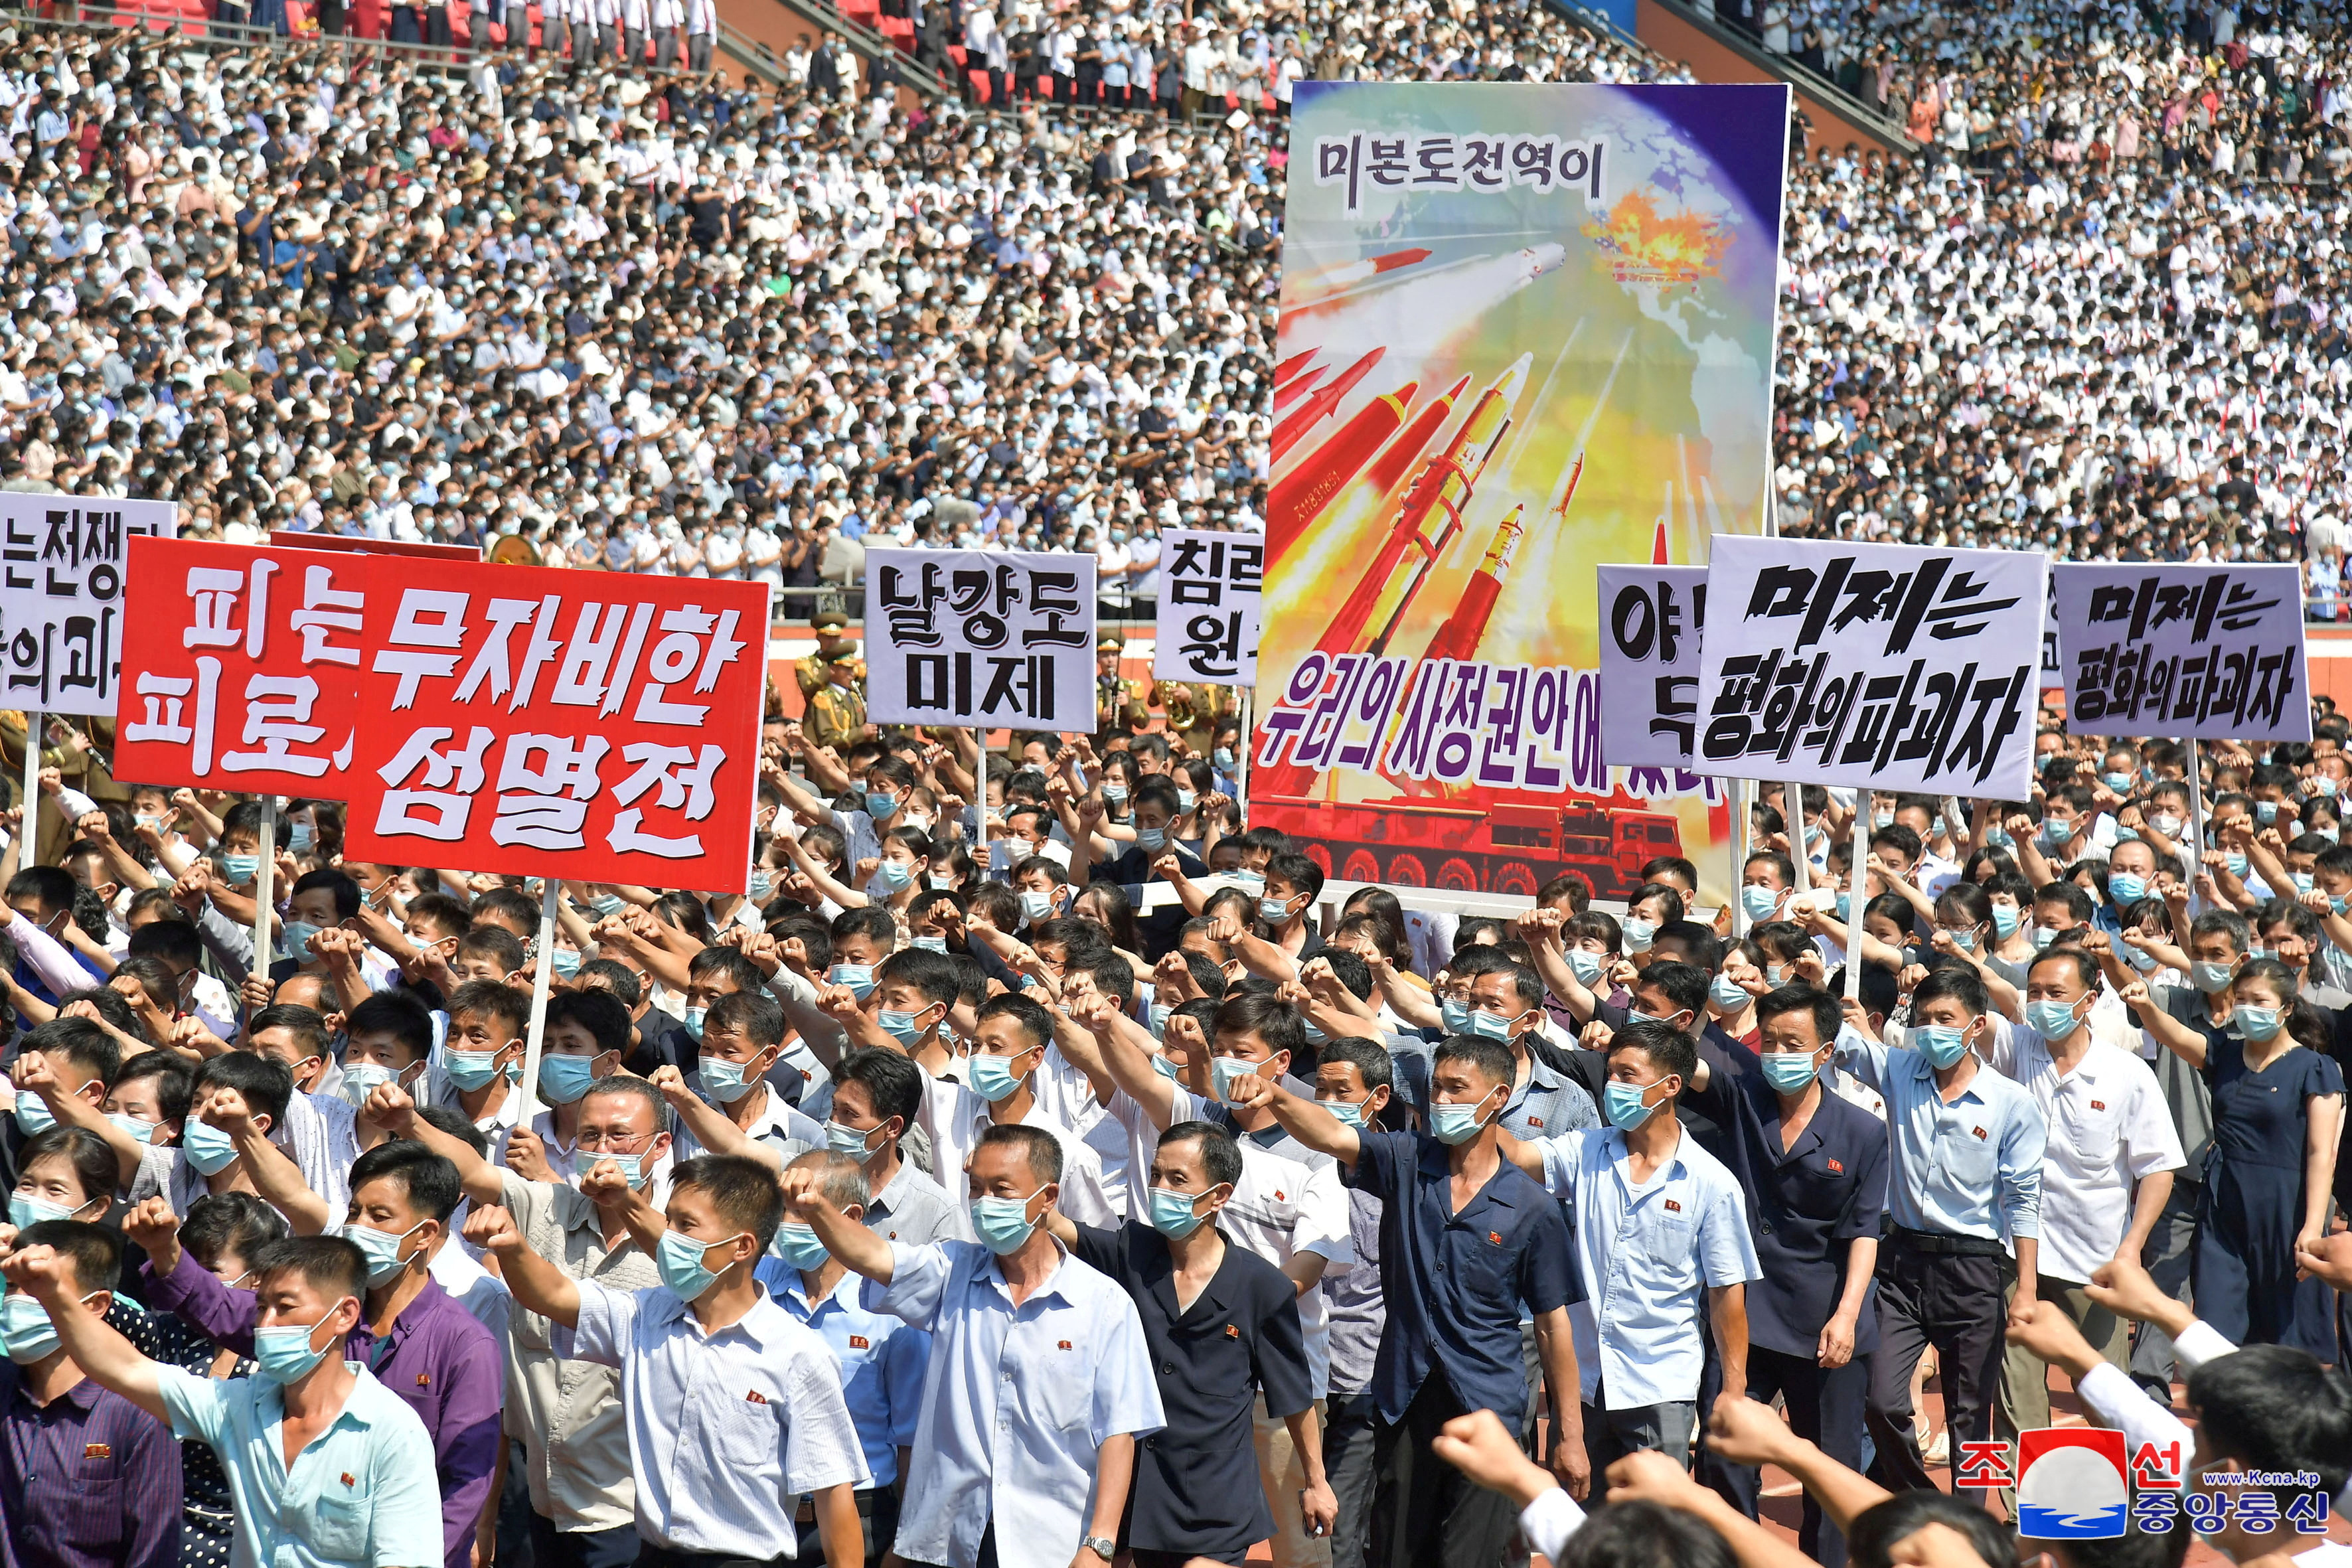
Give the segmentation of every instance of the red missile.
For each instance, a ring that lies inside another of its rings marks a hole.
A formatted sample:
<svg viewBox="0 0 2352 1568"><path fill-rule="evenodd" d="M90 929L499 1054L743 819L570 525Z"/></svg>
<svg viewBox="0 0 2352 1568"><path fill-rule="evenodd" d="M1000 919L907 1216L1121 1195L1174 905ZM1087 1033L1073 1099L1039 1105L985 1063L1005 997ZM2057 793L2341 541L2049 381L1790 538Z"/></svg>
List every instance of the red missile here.
<svg viewBox="0 0 2352 1568"><path fill-rule="evenodd" d="M1426 259L1433 252L1424 247L1394 251L1335 267L1306 281L1306 286L1327 293L1339 290L1381 275Z"/></svg>
<svg viewBox="0 0 2352 1568"><path fill-rule="evenodd" d="M1276 388L1274 398L1274 405L1277 415L1289 407L1321 380L1325 374L1325 367L1315 367Z"/></svg>
<svg viewBox="0 0 2352 1568"><path fill-rule="evenodd" d="M1316 389L1298 408L1276 425L1271 440L1271 457L1278 462L1315 425L1335 411L1345 397L1385 354L1385 345L1376 347L1348 367L1336 379Z"/></svg>
<svg viewBox="0 0 2352 1568"><path fill-rule="evenodd" d="M1276 366L1274 373L1275 384L1279 386L1294 375L1302 372L1316 360L1321 351L1318 348L1307 350L1282 361Z"/></svg>
<svg viewBox="0 0 2352 1568"><path fill-rule="evenodd" d="M1374 496L1386 496L1435 437L1450 416L1455 401L1468 387L1471 378L1466 374L1459 378L1433 405L1422 411L1366 471L1365 483Z"/></svg>
<svg viewBox="0 0 2352 1568"><path fill-rule="evenodd" d="M1267 528L1270 539L1293 539L1364 468L1400 426L1417 392L1417 383L1409 383L1366 405L1330 438L1306 457L1273 486Z"/></svg>
<svg viewBox="0 0 2352 1568"><path fill-rule="evenodd" d="M1523 532L1524 502L1514 506L1499 526L1484 559L1466 584L1455 609L1433 637L1423 658L1465 660L1473 658L1499 597L1501 585Z"/></svg>

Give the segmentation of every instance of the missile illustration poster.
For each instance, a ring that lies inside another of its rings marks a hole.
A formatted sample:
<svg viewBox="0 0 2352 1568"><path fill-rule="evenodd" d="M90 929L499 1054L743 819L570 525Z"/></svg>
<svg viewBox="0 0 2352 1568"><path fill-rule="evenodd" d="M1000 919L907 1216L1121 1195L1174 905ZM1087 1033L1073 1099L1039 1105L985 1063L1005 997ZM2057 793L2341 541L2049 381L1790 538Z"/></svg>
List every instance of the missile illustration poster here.
<svg viewBox="0 0 2352 1568"><path fill-rule="evenodd" d="M1648 860L1678 853L1701 868L1703 902L1725 897L1728 809L1717 781L1672 769L1612 769L1601 762L1596 565L1608 563L1705 565L1712 534L1761 532L1769 472L1770 386L1789 100L1785 86L1299 83L1294 99L1251 791L1253 819L1307 838L1339 878L1526 895L1572 871L1604 900L1631 893Z"/></svg>

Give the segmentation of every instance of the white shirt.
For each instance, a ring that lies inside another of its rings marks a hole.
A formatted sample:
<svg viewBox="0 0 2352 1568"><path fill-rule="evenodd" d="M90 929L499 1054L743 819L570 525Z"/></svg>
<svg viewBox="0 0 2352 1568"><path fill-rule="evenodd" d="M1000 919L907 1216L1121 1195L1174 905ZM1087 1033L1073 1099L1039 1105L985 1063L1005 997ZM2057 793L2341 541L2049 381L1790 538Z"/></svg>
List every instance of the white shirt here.
<svg viewBox="0 0 2352 1568"><path fill-rule="evenodd" d="M971 1198L964 1171L981 1135L991 1123L989 1101L965 1085L927 1075L917 1125L931 1142L933 1175L968 1215ZM1089 1144L1034 1105L1022 1123L1046 1131L1061 1147L1063 1165L1057 1210L1076 1224L1114 1229L1122 1220L1108 1194L1099 1157Z"/></svg>
<svg viewBox="0 0 2352 1568"><path fill-rule="evenodd" d="M1001 1568L1067 1568L1088 1528L1097 1450L1110 1436L1156 1433L1166 1424L1144 1331L1132 1302L1119 1285L1064 1252L1053 1275L1016 1308L995 1256L979 1243L956 1241L915 1247L893 1245L894 1278L887 1287L866 1281L860 1301L866 1310L887 1311L932 1334L931 1356L895 1550L908 1561L971 1564L992 1522Z"/></svg>
<svg viewBox="0 0 2352 1568"><path fill-rule="evenodd" d="M504 1282L489 1273L461 1243L443 1246L428 1262L429 1276L480 1321L503 1352L508 1342L508 1332L513 1302L510 1291ZM453 1214L451 1226L463 1223Z"/></svg>
<svg viewBox="0 0 2352 1568"><path fill-rule="evenodd" d="M581 1279L577 1328L553 1333L555 1354L619 1368L635 1490L636 1529L645 1540L673 1550L761 1560L795 1555L798 1496L837 1484L869 1485L860 1441L844 1398L837 1363L823 1340L764 1293L741 1321L708 1336L679 1297L659 1285L626 1293Z"/></svg>
<svg viewBox="0 0 2352 1568"><path fill-rule="evenodd" d="M754 1142L783 1144L796 1142L813 1148L826 1147L826 1135L823 1126L785 1101L783 1096L763 1081L746 1092L764 1094L765 1102L749 1128L741 1130ZM683 1117L676 1119L674 1129L674 1159L683 1161L708 1152L696 1137ZM705 1092L698 1096L723 1115L727 1112Z"/></svg>
<svg viewBox="0 0 2352 1568"><path fill-rule="evenodd" d="M2042 1167L2038 1269L2044 1276L2074 1283L2086 1282L2098 1267L2113 1260L2130 1223L2135 1184L2158 1172L2180 1169L2186 1159L2155 1072L2137 1056L2094 1037L2074 1070L2060 1075L2043 1038L2036 1030L2003 1021L1993 1032L1990 1066L2028 1091L2041 1110L2048 1131Z"/></svg>

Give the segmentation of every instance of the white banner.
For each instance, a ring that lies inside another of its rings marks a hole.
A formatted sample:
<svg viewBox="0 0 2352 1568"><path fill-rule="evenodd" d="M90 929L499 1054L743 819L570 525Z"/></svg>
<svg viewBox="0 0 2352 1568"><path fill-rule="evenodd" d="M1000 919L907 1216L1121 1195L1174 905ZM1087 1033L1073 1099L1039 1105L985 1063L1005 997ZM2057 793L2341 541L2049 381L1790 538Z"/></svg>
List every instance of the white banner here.
<svg viewBox="0 0 2352 1568"><path fill-rule="evenodd" d="M85 715L114 713L121 653L123 590L127 571L127 540L133 535L176 538L176 505L169 501L0 492L0 639L5 645L5 706L45 712Z"/></svg>
<svg viewBox="0 0 2352 1568"><path fill-rule="evenodd" d="M2057 637L2070 732L2097 735L2150 734L2177 739L2231 738L2246 741L2310 741L2312 733L2299 570L2293 564L2068 563L2053 567Z"/></svg>
<svg viewBox="0 0 2352 1568"><path fill-rule="evenodd" d="M1170 531L1163 532L1152 673L1159 679L1213 684L1255 686L1265 539L1264 534Z"/></svg>
<svg viewBox="0 0 2352 1568"><path fill-rule="evenodd" d="M1702 651L1697 767L1721 776L1791 780L1890 791L2020 799L2029 796L2049 563L2042 553L1717 536L1706 584L1712 620Z"/></svg>
<svg viewBox="0 0 2352 1568"><path fill-rule="evenodd" d="M870 548L866 554L867 718L877 723L948 724L1089 733L1095 729L1094 636L1096 626L1096 563L1093 555Z"/></svg>
<svg viewBox="0 0 2352 1568"><path fill-rule="evenodd" d="M1707 567L1607 564L1597 567L1600 637L1601 756L1607 765L1673 767L1694 772Z"/></svg>

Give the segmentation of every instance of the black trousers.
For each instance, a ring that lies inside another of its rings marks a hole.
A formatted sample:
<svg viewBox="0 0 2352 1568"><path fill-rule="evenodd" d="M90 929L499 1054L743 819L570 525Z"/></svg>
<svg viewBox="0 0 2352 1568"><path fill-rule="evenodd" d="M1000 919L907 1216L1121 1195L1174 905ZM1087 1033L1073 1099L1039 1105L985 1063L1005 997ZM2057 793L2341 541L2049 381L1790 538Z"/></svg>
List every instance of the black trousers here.
<svg viewBox="0 0 2352 1568"><path fill-rule="evenodd" d="M900 1506L898 1497L887 1487L858 1491L856 1496L865 1550L865 1563L877 1565L893 1549ZM801 1564L824 1563L824 1555L820 1525L814 1518L798 1524L797 1554Z"/></svg>
<svg viewBox="0 0 2352 1568"><path fill-rule="evenodd" d="M1834 1369L1823 1369L1813 1357L1793 1355L1752 1345L1748 1352L1747 1394L1750 1399L1768 1404L1778 1394L1784 1398L1791 1430L1852 1469L1860 1470L1869 1374L1867 1357ZM1761 1473L1754 1468L1729 1464L1710 1452L1702 1452L1699 1477L1752 1519L1759 1517ZM1825 1518L1810 1493L1803 1500L1800 1549L1822 1568L1844 1568L1847 1549L1841 1531Z"/></svg>
<svg viewBox="0 0 2352 1568"><path fill-rule="evenodd" d="M1870 1475L1882 1485L1897 1491L1934 1487L1918 1447L1908 1383L1927 1345L1937 1349L1952 1459L1958 1463L1963 1442L1990 1440L2005 1355L2005 1290L2015 1266L2005 1257L1924 1252L1898 1233L1885 1243L1877 1270L1877 1314L1882 1342L1872 1358L1866 1416L1875 1450Z"/></svg>
<svg viewBox="0 0 2352 1568"><path fill-rule="evenodd" d="M1446 1421L1468 1412L1455 1395L1442 1367L1434 1364L1400 1422L1380 1424L1374 1439L1376 1488L1368 1558L1369 1568L1492 1568L1502 1557L1517 1528L1517 1510L1507 1498L1481 1488L1431 1453L1431 1444Z"/></svg>

